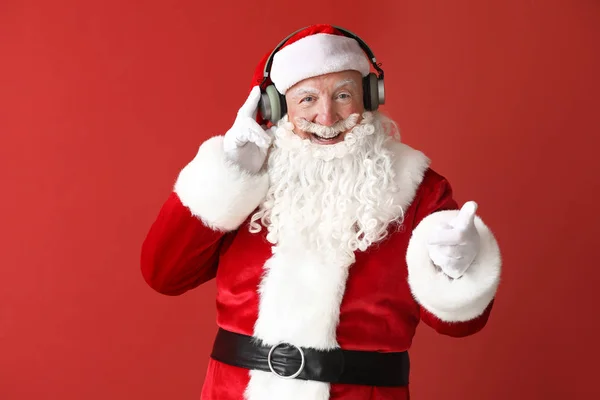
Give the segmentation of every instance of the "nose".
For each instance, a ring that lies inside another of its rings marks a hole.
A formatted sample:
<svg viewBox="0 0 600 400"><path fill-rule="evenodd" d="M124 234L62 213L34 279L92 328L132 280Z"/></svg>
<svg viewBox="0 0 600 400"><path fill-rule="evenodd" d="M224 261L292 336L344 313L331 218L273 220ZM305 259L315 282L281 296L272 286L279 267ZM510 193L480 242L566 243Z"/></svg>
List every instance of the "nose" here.
<svg viewBox="0 0 600 400"><path fill-rule="evenodd" d="M320 106L315 121L317 123L326 126L330 126L334 124L338 120L336 112L332 102L328 100L324 100Z"/></svg>

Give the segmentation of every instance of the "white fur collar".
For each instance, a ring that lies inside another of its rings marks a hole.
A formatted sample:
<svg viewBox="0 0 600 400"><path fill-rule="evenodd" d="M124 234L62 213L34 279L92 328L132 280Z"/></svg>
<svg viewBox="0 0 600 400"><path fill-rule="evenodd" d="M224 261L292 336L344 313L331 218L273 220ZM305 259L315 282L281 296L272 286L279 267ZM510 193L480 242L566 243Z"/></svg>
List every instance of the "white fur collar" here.
<svg viewBox="0 0 600 400"><path fill-rule="evenodd" d="M423 179L424 175L430 164L429 158L423 153L401 142L394 142L392 148L396 156L395 164L396 178L396 182L398 183L399 191L396 198L397 202L405 211L412 202L419 186Z"/></svg>

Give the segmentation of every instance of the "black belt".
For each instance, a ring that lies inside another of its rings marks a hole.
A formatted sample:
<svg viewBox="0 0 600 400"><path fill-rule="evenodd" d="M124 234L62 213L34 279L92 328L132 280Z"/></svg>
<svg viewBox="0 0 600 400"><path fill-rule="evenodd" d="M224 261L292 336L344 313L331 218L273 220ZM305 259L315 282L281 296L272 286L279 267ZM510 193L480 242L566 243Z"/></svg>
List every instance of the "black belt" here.
<svg viewBox="0 0 600 400"><path fill-rule="evenodd" d="M215 340L211 357L220 362L242 368L271 372L283 378L309 380L333 383L356 384L372 386L407 386L408 382L410 365L408 352L381 353L377 352L334 349L325 351L299 347L285 343L272 346L260 345L255 338L219 329Z"/></svg>

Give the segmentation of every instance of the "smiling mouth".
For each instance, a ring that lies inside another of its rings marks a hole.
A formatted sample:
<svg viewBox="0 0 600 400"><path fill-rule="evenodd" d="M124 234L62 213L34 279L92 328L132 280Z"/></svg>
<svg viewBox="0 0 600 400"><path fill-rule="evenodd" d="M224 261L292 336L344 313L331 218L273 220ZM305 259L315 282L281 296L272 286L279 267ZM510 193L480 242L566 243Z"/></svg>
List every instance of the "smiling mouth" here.
<svg viewBox="0 0 600 400"><path fill-rule="evenodd" d="M326 138L318 135L315 133L311 133L311 135L316 141L324 143L333 142L337 140L335 139L338 139L342 133L342 132L339 133L335 135L336 136Z"/></svg>

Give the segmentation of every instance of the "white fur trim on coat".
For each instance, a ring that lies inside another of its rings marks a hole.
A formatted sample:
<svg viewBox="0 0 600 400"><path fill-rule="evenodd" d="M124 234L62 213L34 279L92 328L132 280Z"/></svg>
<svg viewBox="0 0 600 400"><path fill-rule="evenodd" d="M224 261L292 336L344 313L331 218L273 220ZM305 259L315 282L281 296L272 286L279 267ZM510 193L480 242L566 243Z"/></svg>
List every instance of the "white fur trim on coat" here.
<svg viewBox="0 0 600 400"><path fill-rule="evenodd" d="M270 74L270 78L279 92L283 94L293 85L308 78L325 74L347 70L355 70L361 72L362 76L368 75L370 71L370 63L365 53L356 40L348 37L322 33L308 36L284 47L275 54Z"/></svg>
<svg viewBox="0 0 600 400"><path fill-rule="evenodd" d="M216 136L203 143L194 159L182 169L175 184L174 189L183 204L190 209L193 215L201 219L205 224L213 229L224 231L236 230L256 208L267 193L269 181L268 174L253 175L244 171L226 159L223 148L223 136Z"/></svg>
<svg viewBox="0 0 600 400"><path fill-rule="evenodd" d="M499 284L501 268L501 259L499 247L495 238L491 231L478 216L475 216L475 225L480 235L481 247L478 255L462 277L453 280L443 273L430 259L426 245L428 236L432 229L443 221L448 221L456 216L460 210L444 210L432 214L424 218L413 231L409 244L406 258L408 269L408 282L414 297L422 306L443 321L454 322L471 320L481 315L494 297Z"/></svg>
<svg viewBox="0 0 600 400"><path fill-rule="evenodd" d="M425 173L430 165L430 159L423 153L401 142L392 143L392 149L395 154L394 169L396 173L396 180L399 189L395 199L396 204L400 205L404 211L409 207L413 200L417 190L423 179Z"/></svg>
<svg viewBox="0 0 600 400"><path fill-rule="evenodd" d="M341 301L345 290L349 264L328 260L325 256L316 252L308 252L300 245L293 243L277 245L274 249L274 255L265 265L265 273L259 288L260 300L258 318L255 325L254 336L267 345L271 346L280 342L290 343L297 346L326 350L339 347L336 336ZM329 384L323 382L282 379L269 372L251 371L249 384L246 391L247 400L301 400L310 399L327 400L329 396Z"/></svg>

